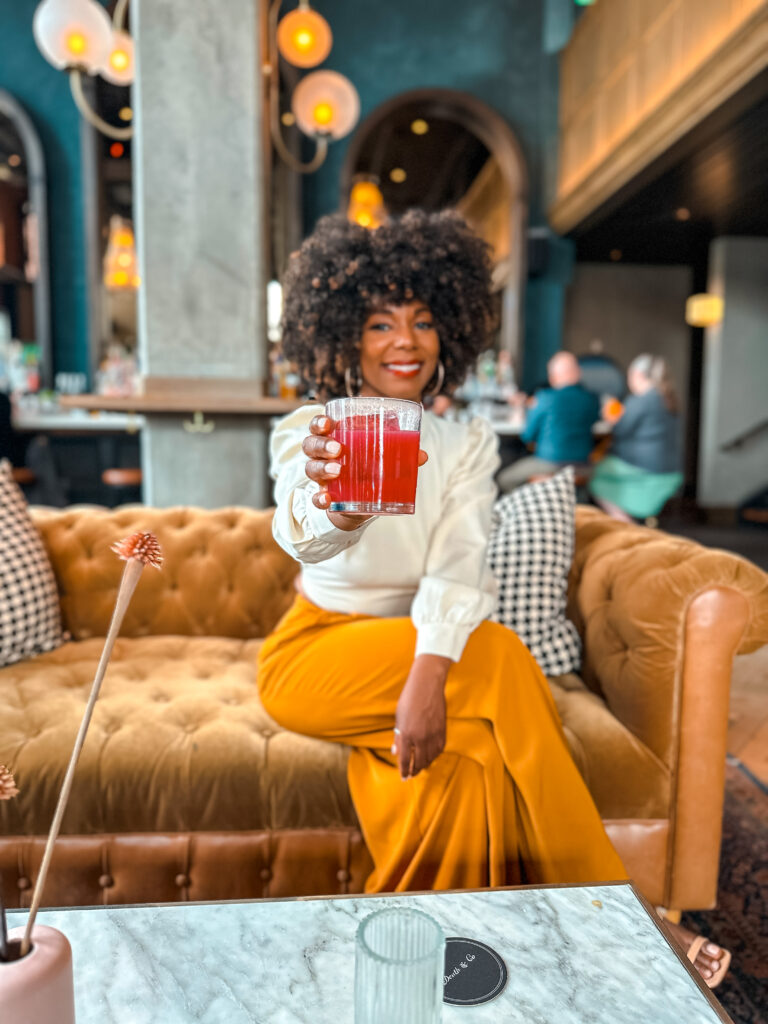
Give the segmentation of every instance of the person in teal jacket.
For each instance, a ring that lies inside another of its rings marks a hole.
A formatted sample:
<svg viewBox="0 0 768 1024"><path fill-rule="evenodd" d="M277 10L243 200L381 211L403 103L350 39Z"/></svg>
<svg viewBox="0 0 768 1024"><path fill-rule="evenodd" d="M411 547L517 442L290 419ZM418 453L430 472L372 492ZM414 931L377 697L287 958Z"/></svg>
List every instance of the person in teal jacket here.
<svg viewBox="0 0 768 1024"><path fill-rule="evenodd" d="M548 362L548 376L550 387L539 392L529 413L521 438L526 444L535 445L535 454L521 459L499 473L498 482L501 492L510 491L534 477L552 474L567 465L586 466L593 447L592 427L600 417L599 398L582 386L580 381L581 371L575 356L568 352L559 352Z"/></svg>

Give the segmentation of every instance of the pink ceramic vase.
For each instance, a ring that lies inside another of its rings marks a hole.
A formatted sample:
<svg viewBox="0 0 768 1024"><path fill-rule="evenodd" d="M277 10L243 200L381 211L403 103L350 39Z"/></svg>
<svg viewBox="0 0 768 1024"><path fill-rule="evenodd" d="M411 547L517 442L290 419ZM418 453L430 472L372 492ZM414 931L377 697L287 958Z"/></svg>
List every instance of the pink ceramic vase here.
<svg viewBox="0 0 768 1024"><path fill-rule="evenodd" d="M32 949L23 959L0 963L0 1021L18 1024L75 1024L72 958L70 944L63 933L50 927L35 924L32 933ZM9 942L21 940L24 928L16 928L9 933Z"/></svg>

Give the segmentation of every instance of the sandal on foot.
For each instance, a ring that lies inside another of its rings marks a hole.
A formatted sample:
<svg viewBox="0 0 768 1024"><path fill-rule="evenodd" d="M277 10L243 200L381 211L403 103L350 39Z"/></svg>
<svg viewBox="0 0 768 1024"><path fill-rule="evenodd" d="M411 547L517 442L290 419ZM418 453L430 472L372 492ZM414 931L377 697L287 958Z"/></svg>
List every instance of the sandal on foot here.
<svg viewBox="0 0 768 1024"><path fill-rule="evenodd" d="M723 953L722 957L718 962L718 968L709 979L702 977L702 979L710 989L714 989L721 983L729 968L731 961L731 952L721 947L717 947L722 949ZM686 954L689 961L694 964L699 953L704 945L711 940L703 936L697 936L692 942Z"/></svg>

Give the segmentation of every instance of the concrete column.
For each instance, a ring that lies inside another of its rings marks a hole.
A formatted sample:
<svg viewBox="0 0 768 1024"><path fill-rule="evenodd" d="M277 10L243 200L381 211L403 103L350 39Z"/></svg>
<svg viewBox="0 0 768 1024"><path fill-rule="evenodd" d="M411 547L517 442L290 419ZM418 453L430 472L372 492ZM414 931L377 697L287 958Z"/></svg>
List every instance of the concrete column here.
<svg viewBox="0 0 768 1024"><path fill-rule="evenodd" d="M134 142L135 212L142 279L139 301L139 349L148 392L154 378L174 378L171 387L180 393L191 379L223 383L228 380L252 381L255 394L260 394L267 366L265 266L264 163L260 5L253 0L133 0L132 9L138 54L138 73L134 93L136 133ZM149 415L143 436L144 500L153 505L193 504L212 508L228 504L263 505L269 501L266 477L266 421L210 414L216 428L210 433L182 429L189 416Z"/></svg>
<svg viewBox="0 0 768 1024"><path fill-rule="evenodd" d="M706 330L702 403L698 502L705 507L734 508L768 484L768 238L723 238L715 239L710 250L710 276L708 291L724 298L724 317L721 325Z"/></svg>

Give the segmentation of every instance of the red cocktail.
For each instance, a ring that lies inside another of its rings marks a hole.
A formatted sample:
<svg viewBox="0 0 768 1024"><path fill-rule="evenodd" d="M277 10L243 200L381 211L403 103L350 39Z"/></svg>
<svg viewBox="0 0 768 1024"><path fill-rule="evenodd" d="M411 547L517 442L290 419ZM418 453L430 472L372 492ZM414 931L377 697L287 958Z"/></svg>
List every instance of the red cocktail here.
<svg viewBox="0 0 768 1024"><path fill-rule="evenodd" d="M343 468L338 478L330 483L331 511L387 514L410 514L414 513L418 470L421 406L417 403L394 399L354 398L333 400L326 408L327 414L337 423L332 436L342 444L342 455L338 458Z"/></svg>

